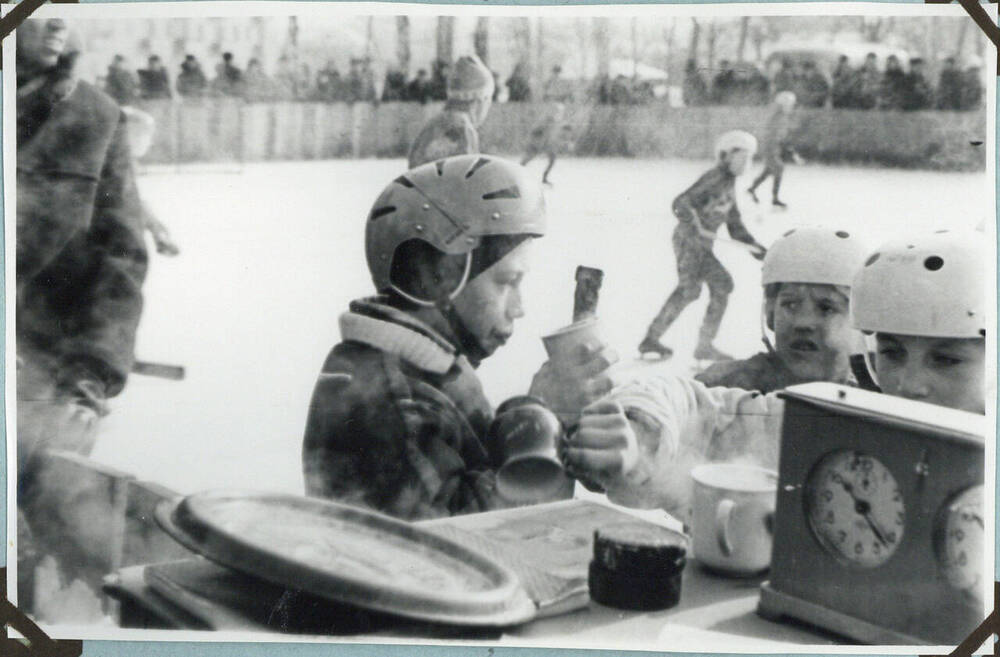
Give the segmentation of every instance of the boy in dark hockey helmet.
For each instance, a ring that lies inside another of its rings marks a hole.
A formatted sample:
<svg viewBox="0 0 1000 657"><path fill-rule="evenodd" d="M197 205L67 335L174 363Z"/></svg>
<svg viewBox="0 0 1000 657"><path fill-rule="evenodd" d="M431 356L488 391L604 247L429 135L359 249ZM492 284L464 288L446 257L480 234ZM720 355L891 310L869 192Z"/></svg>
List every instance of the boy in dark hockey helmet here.
<svg viewBox="0 0 1000 657"><path fill-rule="evenodd" d="M700 360L727 360L731 358L714 347L712 343L718 332L733 286L733 279L711 251L718 228L725 223L731 237L750 246L754 257L762 260L766 251L752 236L742 222L734 193L735 178L744 172L756 149L756 138L743 131L729 131L717 140L715 151L718 163L693 185L674 200L673 211L678 220L672 239L677 264L678 284L650 325L646 336L639 346L640 354L653 353L663 357L672 356L672 350L658 341L686 307L700 296L703 283L709 287L710 299L694 356Z"/></svg>
<svg viewBox="0 0 1000 657"><path fill-rule="evenodd" d="M388 185L373 205L366 225L366 258L378 295L354 301L340 318L341 342L329 353L315 388L305 431L303 463L307 494L371 508L399 517L417 519L485 510L504 504L494 488L503 438L495 433L494 411L484 394L474 368L511 338L515 321L524 315L520 283L529 270L534 239L546 233L545 209L540 185L519 165L499 158L475 155L446 158L411 170ZM559 426L559 420L538 399L533 402L540 426ZM544 399L562 399L542 377L537 377L530 393Z"/></svg>
<svg viewBox="0 0 1000 657"><path fill-rule="evenodd" d="M455 155L479 153L479 143L478 128L485 120L491 106L495 84L492 73L475 55L459 57L447 82L447 101L443 110L425 125L411 146L408 158L408 165L411 170L422 164Z"/></svg>

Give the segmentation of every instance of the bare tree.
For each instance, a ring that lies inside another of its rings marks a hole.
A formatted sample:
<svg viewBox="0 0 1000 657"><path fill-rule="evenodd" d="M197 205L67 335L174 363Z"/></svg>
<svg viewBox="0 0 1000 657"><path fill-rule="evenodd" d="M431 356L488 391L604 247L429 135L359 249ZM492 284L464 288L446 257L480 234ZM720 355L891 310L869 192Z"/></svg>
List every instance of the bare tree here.
<svg viewBox="0 0 1000 657"><path fill-rule="evenodd" d="M763 59L763 46L766 41L765 28L758 22L753 25L750 37L754 47L756 61L761 62Z"/></svg>
<svg viewBox="0 0 1000 657"><path fill-rule="evenodd" d="M740 27L737 51L737 61L742 62L744 61L744 55L745 47L748 35L750 19L749 17L742 17L740 23Z"/></svg>
<svg viewBox="0 0 1000 657"><path fill-rule="evenodd" d="M671 66L673 55L673 49L675 40L676 28L676 21L672 16L669 21L669 28L665 27L664 30L665 54L665 70L667 70L669 75L673 75L674 73Z"/></svg>
<svg viewBox="0 0 1000 657"><path fill-rule="evenodd" d="M698 51L700 39L701 26L696 18L692 18L692 28L689 47L689 59L696 61L698 60Z"/></svg>
<svg viewBox="0 0 1000 657"><path fill-rule="evenodd" d="M474 47L475 53L483 62L488 64L489 60L489 17L483 16L479 16L477 20L473 37Z"/></svg>
<svg viewBox="0 0 1000 657"><path fill-rule="evenodd" d="M608 76L610 73L610 55L609 20L607 17L595 17L593 20L594 43L597 60L597 70L599 76Z"/></svg>
<svg viewBox="0 0 1000 657"><path fill-rule="evenodd" d="M449 63L453 61L454 29L455 16L439 16L437 20L436 35L436 56L438 60Z"/></svg>
<svg viewBox="0 0 1000 657"><path fill-rule="evenodd" d="M714 76L715 66L716 46L717 30L715 20L711 19L709 23L709 29L707 39L707 45L708 49L707 58L707 66Z"/></svg>
<svg viewBox="0 0 1000 657"><path fill-rule="evenodd" d="M396 16L396 46L397 62L399 71L408 76L410 71L411 55L410 28L410 20L408 16Z"/></svg>
<svg viewBox="0 0 1000 657"><path fill-rule="evenodd" d="M955 58L961 58L969 25L969 21L963 21L959 32L955 49Z"/></svg>
<svg viewBox="0 0 1000 657"><path fill-rule="evenodd" d="M541 97L545 82L544 61L544 21L542 17L538 17L535 24L534 63L532 68L533 74L533 97L537 99Z"/></svg>

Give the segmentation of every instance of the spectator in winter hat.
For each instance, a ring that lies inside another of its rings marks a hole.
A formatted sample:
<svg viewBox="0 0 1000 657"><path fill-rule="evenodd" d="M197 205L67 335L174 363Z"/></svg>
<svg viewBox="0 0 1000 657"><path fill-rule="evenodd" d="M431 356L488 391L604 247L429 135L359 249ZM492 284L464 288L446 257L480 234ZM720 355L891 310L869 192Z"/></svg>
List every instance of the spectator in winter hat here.
<svg viewBox="0 0 1000 657"><path fill-rule="evenodd" d="M408 160L411 169L425 163L454 155L479 153L479 137L477 129L484 121L492 104L494 81L491 71L474 55L459 57L447 82L447 101L443 110L426 124L412 145Z"/></svg>

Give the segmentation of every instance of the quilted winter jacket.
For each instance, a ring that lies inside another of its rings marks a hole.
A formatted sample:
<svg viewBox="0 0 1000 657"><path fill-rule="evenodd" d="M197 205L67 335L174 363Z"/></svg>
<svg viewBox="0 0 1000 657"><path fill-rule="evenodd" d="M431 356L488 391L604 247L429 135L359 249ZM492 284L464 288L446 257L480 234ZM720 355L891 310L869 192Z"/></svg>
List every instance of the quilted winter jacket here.
<svg viewBox="0 0 1000 657"><path fill-rule="evenodd" d="M495 451L485 442L493 412L472 366L443 335L406 313L388 305L382 297L355 301L340 319L342 342L335 346L325 361L315 387L307 419L303 449L303 464L307 494L378 510L403 519L431 518L485 510L499 506L494 494Z"/></svg>

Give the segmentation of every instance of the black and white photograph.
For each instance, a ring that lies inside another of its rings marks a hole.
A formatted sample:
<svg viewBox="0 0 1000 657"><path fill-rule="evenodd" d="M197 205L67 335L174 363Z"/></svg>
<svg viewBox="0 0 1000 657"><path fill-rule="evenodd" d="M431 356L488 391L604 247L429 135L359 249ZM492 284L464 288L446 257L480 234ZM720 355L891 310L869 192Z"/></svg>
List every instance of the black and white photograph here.
<svg viewBox="0 0 1000 657"><path fill-rule="evenodd" d="M995 575L997 371L996 48L961 6L906 3L777 3L554 6L242 1L45 4L3 41L7 596L51 637L88 640L466 645L676 652L896 653L955 649L990 613Z"/></svg>

